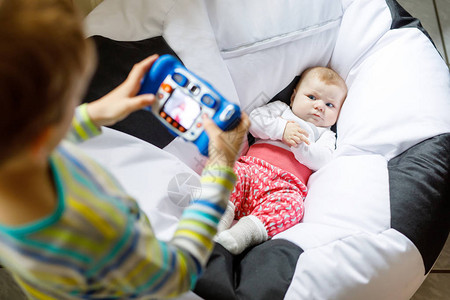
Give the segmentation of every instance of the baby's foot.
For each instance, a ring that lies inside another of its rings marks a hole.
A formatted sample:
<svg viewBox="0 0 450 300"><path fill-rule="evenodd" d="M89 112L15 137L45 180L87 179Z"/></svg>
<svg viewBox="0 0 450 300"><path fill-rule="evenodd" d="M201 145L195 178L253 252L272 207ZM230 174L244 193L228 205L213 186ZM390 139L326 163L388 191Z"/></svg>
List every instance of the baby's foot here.
<svg viewBox="0 0 450 300"><path fill-rule="evenodd" d="M234 254L238 254L242 252L242 251L246 248L242 249L243 245L238 246L238 243L231 233L230 235L229 230L225 230L218 234L214 240L218 243L220 244L231 253Z"/></svg>
<svg viewBox="0 0 450 300"><path fill-rule="evenodd" d="M218 234L214 240L219 243L231 253L236 255L241 253L248 247L258 244L267 240L268 236L265 228L262 222L256 217L251 215L242 218L231 228L222 232Z"/></svg>

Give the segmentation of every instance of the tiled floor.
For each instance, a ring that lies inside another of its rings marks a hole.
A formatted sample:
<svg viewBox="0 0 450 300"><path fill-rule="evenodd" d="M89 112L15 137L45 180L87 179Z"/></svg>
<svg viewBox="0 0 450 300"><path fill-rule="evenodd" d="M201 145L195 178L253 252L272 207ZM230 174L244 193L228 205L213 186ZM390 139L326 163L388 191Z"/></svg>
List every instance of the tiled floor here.
<svg viewBox="0 0 450 300"><path fill-rule="evenodd" d="M409 13L420 20L423 26L429 33L442 57L446 60L448 66L450 62L450 0L397 0ZM450 238L449 238L444 249L434 267L423 284L411 300L450 300Z"/></svg>
<svg viewBox="0 0 450 300"><path fill-rule="evenodd" d="M420 20L424 28L428 31L441 55L449 65L450 53L450 0L397 0L409 13Z"/></svg>
<svg viewBox="0 0 450 300"><path fill-rule="evenodd" d="M450 60L450 0L398 0L399 3L411 14L419 19L434 41L437 48L449 66ZM424 283L413 297L412 300L450 300L450 236L445 247L438 260ZM0 267L0 300L6 299L19 300L26 299L20 290L13 282L7 271ZM92 0L88 3L93 7L102 0Z"/></svg>
<svg viewBox="0 0 450 300"><path fill-rule="evenodd" d="M20 289L15 283L9 274L4 268L0 267L0 300L25 300L26 298L24 294Z"/></svg>

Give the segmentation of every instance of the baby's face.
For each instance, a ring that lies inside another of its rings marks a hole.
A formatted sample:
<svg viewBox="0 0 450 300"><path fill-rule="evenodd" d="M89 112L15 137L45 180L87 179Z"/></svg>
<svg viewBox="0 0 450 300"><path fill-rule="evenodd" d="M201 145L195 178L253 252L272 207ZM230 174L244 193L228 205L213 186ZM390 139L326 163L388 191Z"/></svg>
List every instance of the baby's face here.
<svg viewBox="0 0 450 300"><path fill-rule="evenodd" d="M320 80L313 76L306 76L303 80L295 94L291 100L293 113L300 118L319 127L329 127L336 123L339 113L347 92L345 87L333 84L328 84Z"/></svg>

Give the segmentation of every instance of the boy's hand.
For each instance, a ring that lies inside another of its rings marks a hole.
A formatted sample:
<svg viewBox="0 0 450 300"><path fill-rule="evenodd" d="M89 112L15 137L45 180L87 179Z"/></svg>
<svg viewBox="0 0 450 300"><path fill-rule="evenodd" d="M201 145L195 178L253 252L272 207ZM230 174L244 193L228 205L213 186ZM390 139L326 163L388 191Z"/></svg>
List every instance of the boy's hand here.
<svg viewBox="0 0 450 300"><path fill-rule="evenodd" d="M285 144L291 147L295 147L301 143L302 142L307 143L305 144L310 145L310 142L308 138L308 134L306 130L305 130L297 123L293 121L288 121L285 128L283 135L282 140Z"/></svg>
<svg viewBox="0 0 450 300"><path fill-rule="evenodd" d="M145 94L137 96L136 95L140 89L141 81L143 77L149 70L154 62L158 57L158 55L153 55L134 65L127 78L125 81L112 91L100 99L88 104L87 109L89 116L94 124L99 127L101 126L112 125L125 118L131 113L138 110L151 105L155 102L155 96L152 94Z"/></svg>
<svg viewBox="0 0 450 300"><path fill-rule="evenodd" d="M209 138L208 154L209 156L208 165L221 165L233 167L238 155L244 140L247 136L248 130L250 126L250 121L247 114L242 112L239 125L233 129L228 131L222 131L208 116L203 116L203 122L205 130Z"/></svg>

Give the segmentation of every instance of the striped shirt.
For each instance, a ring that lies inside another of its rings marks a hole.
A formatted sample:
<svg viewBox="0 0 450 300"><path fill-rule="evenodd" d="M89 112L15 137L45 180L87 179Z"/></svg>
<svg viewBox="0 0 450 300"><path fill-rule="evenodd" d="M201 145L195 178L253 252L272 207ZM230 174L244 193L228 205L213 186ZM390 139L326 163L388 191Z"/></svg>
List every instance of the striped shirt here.
<svg viewBox="0 0 450 300"><path fill-rule="evenodd" d="M201 196L185 209L173 238L168 242L159 241L152 230L149 220L136 203L107 171L84 154L70 141L63 141L49 158L58 197L56 210L50 215L33 223L15 227L0 226L0 263L8 269L30 299L146 299L179 295L193 287L213 248L212 240L236 179L232 169L224 167L210 167L204 170L201 178L202 188ZM101 133L88 118L85 105L81 105L76 111L71 131L68 136L72 141L82 141Z"/></svg>

